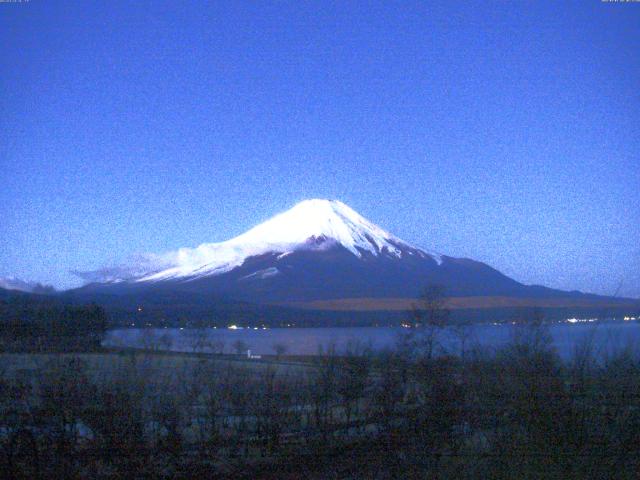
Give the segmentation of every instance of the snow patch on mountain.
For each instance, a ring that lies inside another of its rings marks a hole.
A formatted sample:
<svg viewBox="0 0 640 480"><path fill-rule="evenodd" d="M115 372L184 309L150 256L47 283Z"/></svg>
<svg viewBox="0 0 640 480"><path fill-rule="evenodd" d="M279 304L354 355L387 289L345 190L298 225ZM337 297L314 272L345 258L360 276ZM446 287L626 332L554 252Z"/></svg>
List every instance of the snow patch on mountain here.
<svg viewBox="0 0 640 480"><path fill-rule="evenodd" d="M279 274L280 272L277 267L268 267L270 268L263 269L242 277L241 276L240 280L254 279L262 280Z"/></svg>

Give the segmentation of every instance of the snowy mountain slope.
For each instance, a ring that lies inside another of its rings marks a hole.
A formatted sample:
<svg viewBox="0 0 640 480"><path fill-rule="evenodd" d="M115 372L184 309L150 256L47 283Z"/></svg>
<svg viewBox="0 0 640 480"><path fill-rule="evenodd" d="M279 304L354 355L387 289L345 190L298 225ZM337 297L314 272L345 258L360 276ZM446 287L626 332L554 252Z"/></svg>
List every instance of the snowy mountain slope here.
<svg viewBox="0 0 640 480"><path fill-rule="evenodd" d="M424 258L429 257L440 263L441 256L415 248L372 223L340 201L313 199L301 202L290 209L230 240L218 243L206 243L194 248L186 248L160 255L149 255L131 265L83 274L84 278L100 282L116 282L120 281L153 282L172 280L186 281L226 273L244 264L247 259L274 252L284 256L296 251L305 250L321 251L339 245L358 258L368 255L375 256L383 255L398 258L404 255L416 255ZM274 270L253 273L259 278L276 274Z"/></svg>

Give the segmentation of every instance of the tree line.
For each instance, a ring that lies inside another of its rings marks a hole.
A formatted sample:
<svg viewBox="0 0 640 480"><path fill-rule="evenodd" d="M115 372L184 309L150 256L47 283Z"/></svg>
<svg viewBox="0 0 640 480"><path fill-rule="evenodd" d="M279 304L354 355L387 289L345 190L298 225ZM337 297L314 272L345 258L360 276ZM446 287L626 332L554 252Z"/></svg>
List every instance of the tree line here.
<svg viewBox="0 0 640 480"><path fill-rule="evenodd" d="M0 300L0 351L27 351L40 350L44 351L59 350L79 350L83 351L99 349L101 340L107 328L107 314L103 308L95 304L83 305L70 305L52 301L35 301L29 298L15 297Z"/></svg>

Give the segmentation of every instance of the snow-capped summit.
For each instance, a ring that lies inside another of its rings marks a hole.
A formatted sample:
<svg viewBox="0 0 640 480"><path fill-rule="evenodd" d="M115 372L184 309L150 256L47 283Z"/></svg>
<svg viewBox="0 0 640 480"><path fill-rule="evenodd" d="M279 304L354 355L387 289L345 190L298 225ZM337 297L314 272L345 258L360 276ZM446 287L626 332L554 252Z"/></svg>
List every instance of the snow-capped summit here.
<svg viewBox="0 0 640 480"><path fill-rule="evenodd" d="M227 272L243 264L246 259L268 253L276 253L283 255L300 250L321 250L339 244L357 257L367 254L375 256L382 254L399 258L405 250L413 254L428 255L439 261L439 256L428 254L409 245L366 219L342 202L335 200L312 199L300 202L290 209L249 230L245 233L225 242L202 244L195 248L182 248L177 251L158 256L159 263L166 267L135 278L137 282L198 278Z"/></svg>
<svg viewBox="0 0 640 480"><path fill-rule="evenodd" d="M362 252L369 252L376 255L385 249L392 254L399 255L399 249L393 244L405 244L401 240L375 225L341 202L336 200L311 199L300 202L292 208L255 227L230 241L236 244L255 244L264 243L277 248L292 247L305 243L311 238L325 238L337 242L357 256L361 256Z"/></svg>

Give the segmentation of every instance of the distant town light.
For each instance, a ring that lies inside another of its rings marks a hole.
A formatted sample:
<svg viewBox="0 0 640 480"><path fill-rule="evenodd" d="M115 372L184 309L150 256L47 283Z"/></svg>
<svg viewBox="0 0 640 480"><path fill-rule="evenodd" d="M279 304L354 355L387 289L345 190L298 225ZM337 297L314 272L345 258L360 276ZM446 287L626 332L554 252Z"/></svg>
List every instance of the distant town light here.
<svg viewBox="0 0 640 480"><path fill-rule="evenodd" d="M584 323L588 322L590 323L595 322L599 319L595 318L567 318L566 321L573 324L578 323Z"/></svg>

